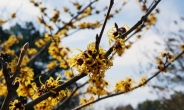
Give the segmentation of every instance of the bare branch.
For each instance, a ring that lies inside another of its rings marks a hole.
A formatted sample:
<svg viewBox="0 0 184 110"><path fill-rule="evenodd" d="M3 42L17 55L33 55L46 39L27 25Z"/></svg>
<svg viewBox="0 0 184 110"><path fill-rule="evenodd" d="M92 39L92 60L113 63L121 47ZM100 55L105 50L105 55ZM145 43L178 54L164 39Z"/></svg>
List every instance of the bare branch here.
<svg viewBox="0 0 184 110"><path fill-rule="evenodd" d="M62 27L58 29L59 30L55 33L57 34L62 30L65 28L66 28L66 26L70 25L72 22L74 20L82 13L89 7L94 3L98 1L97 0L93 0L95 1L90 2L84 9L79 12L78 13L77 15L72 18L69 22Z"/></svg>
<svg viewBox="0 0 184 110"><path fill-rule="evenodd" d="M19 57L17 65L14 73L12 79L13 82L16 76L17 76L20 69L21 63L25 54L26 53L29 46L29 43L28 42L24 44L23 49L20 54Z"/></svg>
<svg viewBox="0 0 184 110"><path fill-rule="evenodd" d="M114 3L114 0L111 0L109 6L107 14L104 22L100 33L98 37L98 35L97 33L96 39L96 43L95 47L97 51L98 54L99 46L100 42L105 28L107 21L108 18L112 7Z"/></svg>
<svg viewBox="0 0 184 110"><path fill-rule="evenodd" d="M139 26L146 20L148 16L154 9L155 7L156 9L156 7L161 0L156 0L154 5L150 8L151 9L147 11L147 13L143 16L142 17L132 28L120 36L120 37L124 39L124 38L134 30Z"/></svg>
<svg viewBox="0 0 184 110"><path fill-rule="evenodd" d="M51 40L47 42L35 55L31 57L28 63L26 64L28 65L32 63L42 54L43 54L43 53L49 46L51 42Z"/></svg>
<svg viewBox="0 0 184 110"><path fill-rule="evenodd" d="M28 48L29 44L30 43L25 43L21 52L19 56L19 58L17 64L16 69L12 77L10 74L10 72L11 72L9 68L8 70L7 63L5 60L6 59L1 57L3 56L0 57L0 61L3 67L3 74L5 78L6 84L8 90L8 94L7 94L6 98L5 98L1 108L1 110L8 110L9 104L16 91L18 87L18 83L13 83L13 82L15 78L18 74L20 70L21 63L26 52Z"/></svg>

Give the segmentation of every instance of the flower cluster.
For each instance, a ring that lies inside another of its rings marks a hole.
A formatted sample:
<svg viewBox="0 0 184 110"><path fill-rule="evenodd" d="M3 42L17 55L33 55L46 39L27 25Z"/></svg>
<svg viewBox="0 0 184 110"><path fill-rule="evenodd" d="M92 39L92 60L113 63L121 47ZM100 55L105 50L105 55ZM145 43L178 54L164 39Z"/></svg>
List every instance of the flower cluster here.
<svg viewBox="0 0 184 110"><path fill-rule="evenodd" d="M19 88L17 90L18 96L21 97L29 97L33 100L37 98L45 93L49 91L53 93L54 94L45 100L34 106L35 110L50 110L59 103L60 100L69 95L70 91L68 89L64 90L62 90L59 92L55 92L54 89L58 87L59 85L60 87L60 82L62 81L58 79L60 79L60 76L58 76L55 81L51 76L45 83L44 85L40 80L41 85L42 83L41 87L37 87L35 82L34 84L34 82L28 85L28 87L26 87L23 85L19 85ZM24 105L25 103L20 101L20 100L15 99L13 103L12 101L10 104L10 110L22 110L24 109ZM15 79L20 81L22 80L20 79ZM27 93L29 93L29 96L27 96ZM24 100L27 100L27 98L24 98ZM26 90L28 91L25 91Z"/></svg>
<svg viewBox="0 0 184 110"><path fill-rule="evenodd" d="M2 70L0 70L0 88L1 86L0 96L5 96L6 95L8 91L7 92L7 88L4 76L3 75Z"/></svg>
<svg viewBox="0 0 184 110"><path fill-rule="evenodd" d="M32 97L33 100L37 98L45 93L49 91L53 93L54 94L45 100L34 106L35 109L38 110L50 110L56 105L57 105L62 98L67 96L68 89L66 90L62 90L59 92L55 92L54 89L58 87L59 85L60 87L60 82L62 81L58 79L60 79L60 76L59 76L54 80L51 76L45 83L44 85L41 81L39 82L43 85L40 87L36 87L36 86L33 88L35 91L34 95Z"/></svg>
<svg viewBox="0 0 184 110"><path fill-rule="evenodd" d="M88 28L89 29L94 29L98 27L100 27L100 22L97 21L93 23L91 22L82 22L79 24L79 28L82 29Z"/></svg>
<svg viewBox="0 0 184 110"><path fill-rule="evenodd" d="M162 52L161 54L161 58L157 58L157 60L156 58L158 66L156 67L159 71L163 72L167 72L167 68L165 68L165 65L168 63L172 63L174 59L174 57L171 53L167 52ZM165 62L164 60L165 57Z"/></svg>
<svg viewBox="0 0 184 110"><path fill-rule="evenodd" d="M95 88L88 88L87 92L97 95L103 95L108 92L103 88L107 87L108 84L106 80L105 82L104 76L105 78L105 71L110 68L113 64L112 61L107 58L106 58L105 54L105 50L101 47L100 46L98 54L95 48L95 43L93 42L89 44L87 50L83 52L81 51L78 55L74 56L69 60L70 65L71 69L73 67L77 68L75 69L81 73L85 73L89 75L89 81L91 85Z"/></svg>
<svg viewBox="0 0 184 110"><path fill-rule="evenodd" d="M56 67L58 66L58 64L56 60L51 61L47 66L47 69L50 70L51 70Z"/></svg>
<svg viewBox="0 0 184 110"><path fill-rule="evenodd" d="M20 69L20 73L19 77L15 78L17 79L15 80L19 82L19 86L16 92L17 92L18 96L31 97L32 94L33 96L34 91L32 90L30 86L32 82L31 82L33 79L34 74L33 70L29 67L24 67Z"/></svg>
<svg viewBox="0 0 184 110"><path fill-rule="evenodd" d="M27 52L28 52L29 55L33 55L36 54L37 50L34 48L29 48Z"/></svg>
<svg viewBox="0 0 184 110"><path fill-rule="evenodd" d="M0 45L1 51L2 52L6 53L10 55L14 55L15 54L14 50L12 50L9 48L15 44L18 44L19 42L22 38L22 36L16 36L13 34L11 35L10 35L8 39L6 41L2 43L0 41Z"/></svg>
<svg viewBox="0 0 184 110"><path fill-rule="evenodd" d="M114 91L117 92L125 92L126 93L132 90L132 87L134 82L132 78L127 78L124 80L118 81L116 84Z"/></svg>
<svg viewBox="0 0 184 110"><path fill-rule="evenodd" d="M45 83L44 85L40 80L41 85L42 83L41 87L37 87L36 85L37 84L33 82L26 87L20 83L19 88L18 87L17 92L19 97L24 97L24 100L27 100L27 97L31 98L33 100L37 98L45 93L49 91L53 93L54 94L45 100L34 106L35 110L49 110L53 109L54 106L58 104L60 100L69 95L70 91L68 89L64 90L62 90L59 92L55 92L54 89L61 85L60 84L61 80L59 80L60 78L60 76L59 76L54 80L51 76ZM10 105L10 110L22 110L24 109L24 105L25 103L17 99L13 101L15 102L11 102ZM21 82L22 80L20 78L16 78L16 82L17 81Z"/></svg>
<svg viewBox="0 0 184 110"><path fill-rule="evenodd" d="M88 93L92 95L96 95L101 96L108 94L108 92L103 88L107 87L108 83L105 84L107 85L101 84L105 86L106 87L100 86L96 87L92 85L88 87L86 93ZM99 82L100 84L100 81Z"/></svg>
<svg viewBox="0 0 184 110"><path fill-rule="evenodd" d="M83 97L80 99L80 103L78 104L82 105L95 100L96 99L92 96L88 99ZM90 106L86 106L89 107L93 105L93 104L88 105Z"/></svg>
<svg viewBox="0 0 184 110"><path fill-rule="evenodd" d="M66 70L64 73L65 76L67 80L72 79L70 78L74 77L74 73L72 71Z"/></svg>
<svg viewBox="0 0 184 110"><path fill-rule="evenodd" d="M10 105L9 109L12 110L25 110L24 104L28 103L27 102L27 98L20 96L22 97L19 97L18 101L17 99L10 103Z"/></svg>
<svg viewBox="0 0 184 110"><path fill-rule="evenodd" d="M124 33L129 30L129 26L128 25L124 25L124 26L118 29L118 30L114 27L113 27L109 30L108 30L107 34L109 37L109 44L111 45L112 42L116 42L115 43L113 47L113 50L115 53L116 51L118 55L121 56L127 47L127 50L131 45L133 43L129 43L129 45L125 45L124 39L120 38L120 36L123 32Z"/></svg>
<svg viewBox="0 0 184 110"><path fill-rule="evenodd" d="M184 50L184 45L180 45L180 48L183 52Z"/></svg>
<svg viewBox="0 0 184 110"><path fill-rule="evenodd" d="M60 63L60 67L63 68L68 68L68 61L67 63L68 56L68 52L71 50L67 47L61 47L57 46L60 44L53 42L55 41L53 41L50 46L49 49L49 53L53 58L58 60Z"/></svg>
<svg viewBox="0 0 184 110"><path fill-rule="evenodd" d="M98 75L102 74L113 65L112 61L106 58L105 55L105 51L104 49L100 47L99 49L99 53L97 55L97 50L95 48L95 43L93 42L89 44L87 50L83 52L82 51L77 55L73 56L70 60L69 58L70 67L73 68L71 67L76 67L77 71L81 72L79 73L84 73L97 76Z"/></svg>
<svg viewBox="0 0 184 110"><path fill-rule="evenodd" d="M143 76L139 79L139 85L145 85L146 83L146 76L145 75Z"/></svg>
<svg viewBox="0 0 184 110"><path fill-rule="evenodd" d="M46 33L44 37L43 38L36 41L35 44L36 46L40 48L41 47L43 46L50 40L51 36L48 36L50 35Z"/></svg>

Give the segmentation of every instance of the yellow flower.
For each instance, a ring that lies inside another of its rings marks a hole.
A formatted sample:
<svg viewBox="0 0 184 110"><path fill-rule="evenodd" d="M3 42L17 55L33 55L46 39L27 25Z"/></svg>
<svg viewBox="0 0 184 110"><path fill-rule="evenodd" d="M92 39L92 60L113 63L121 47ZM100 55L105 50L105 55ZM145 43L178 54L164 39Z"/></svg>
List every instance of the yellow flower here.
<svg viewBox="0 0 184 110"><path fill-rule="evenodd" d="M180 45L180 48L183 52L184 50L184 45Z"/></svg>
<svg viewBox="0 0 184 110"><path fill-rule="evenodd" d="M32 69L29 67L22 67L20 70L20 74L21 82L25 84L25 86L29 86L27 85L31 84L31 80L33 80L33 78L34 74L33 69Z"/></svg>
<svg viewBox="0 0 184 110"><path fill-rule="evenodd" d="M93 42L89 44L87 50L83 52L80 52L78 55L74 56L71 58L69 60L70 67L75 67L77 71L79 71L81 74L82 72L87 74L90 73L94 74L98 74L102 73L108 69L112 66L112 61L106 58L105 55L105 51L104 49L100 47L99 49L99 53L97 55L96 51L97 52L95 48L95 43Z"/></svg>
<svg viewBox="0 0 184 110"><path fill-rule="evenodd" d="M10 18L15 18L16 17L16 13L12 13L10 16L12 17Z"/></svg>
<svg viewBox="0 0 184 110"><path fill-rule="evenodd" d="M27 97L31 96L29 92L29 88L25 86L26 85L21 83L21 82L19 82L19 86L17 90L16 89L17 94L19 97L22 96Z"/></svg>
<svg viewBox="0 0 184 110"><path fill-rule="evenodd" d="M65 74L67 80L71 79L73 76L74 78L74 76L73 72L72 72L68 70L66 70L64 74Z"/></svg>
<svg viewBox="0 0 184 110"><path fill-rule="evenodd" d="M65 61L60 61L60 67L65 69L68 68L68 63Z"/></svg>
<svg viewBox="0 0 184 110"><path fill-rule="evenodd" d="M45 38L40 39L35 42L35 45L40 48L41 47L45 45L50 39L51 38L47 32L44 37Z"/></svg>
<svg viewBox="0 0 184 110"><path fill-rule="evenodd" d="M121 39L117 41L114 46L113 50L116 52L117 52L118 55L121 56L125 50L126 48L125 49L125 44L123 39Z"/></svg>
<svg viewBox="0 0 184 110"><path fill-rule="evenodd" d="M51 21L55 23L58 19L60 14L60 11L54 10L54 14L52 18L51 17Z"/></svg>
<svg viewBox="0 0 184 110"><path fill-rule="evenodd" d="M56 92L52 89L58 88L56 87L60 86L60 83L58 83L62 81L58 79L60 79L60 74L55 80L51 77L44 83L46 84L41 83L41 81L39 82L43 85L41 87L37 87L36 89L36 93L34 94L32 98L33 98L33 100L35 99L41 95L49 91L55 94L45 100L34 106L35 109L38 110L49 110L53 109L54 106L57 105L62 98L67 96L67 92L70 90L61 90L60 92Z"/></svg>
<svg viewBox="0 0 184 110"><path fill-rule="evenodd" d="M0 92L0 98L2 96L6 96L8 92L7 89L6 83L4 79L0 82L1 91Z"/></svg>
<svg viewBox="0 0 184 110"><path fill-rule="evenodd" d="M143 76L139 79L139 85L145 85L146 81L146 76L145 75Z"/></svg>
<svg viewBox="0 0 184 110"><path fill-rule="evenodd" d="M8 40L4 42L4 47L7 48L11 47L12 45L16 43L16 39L17 40L15 35L13 33L8 39Z"/></svg>
<svg viewBox="0 0 184 110"><path fill-rule="evenodd" d="M130 28L126 23L124 26L118 29L118 30L122 32L120 33L121 32L118 32L114 26L110 29L108 30L107 34L109 37L109 44L111 45L112 42L114 42L119 39L120 35L122 33L123 33L127 32Z"/></svg>
<svg viewBox="0 0 184 110"><path fill-rule="evenodd" d="M29 48L28 51L27 51L29 55L33 55L38 51L34 48Z"/></svg>
<svg viewBox="0 0 184 110"><path fill-rule="evenodd" d="M0 26L5 23L8 21L6 20L4 20L0 19Z"/></svg>
<svg viewBox="0 0 184 110"><path fill-rule="evenodd" d="M64 12L68 12L69 9L67 7L63 7Z"/></svg>
<svg viewBox="0 0 184 110"><path fill-rule="evenodd" d="M127 79L123 80L117 82L114 90L116 92L120 92L118 91L122 92L125 92L126 93L132 90L133 82L134 82L132 78L125 78Z"/></svg>
<svg viewBox="0 0 184 110"><path fill-rule="evenodd" d="M152 25L156 23L157 19L155 16L156 15L151 14L148 16L148 20L146 22L147 25Z"/></svg>
<svg viewBox="0 0 184 110"><path fill-rule="evenodd" d="M26 54L23 58L21 65L24 66L26 66L29 61L29 58Z"/></svg>
<svg viewBox="0 0 184 110"><path fill-rule="evenodd" d="M80 100L80 103L78 104L82 105L88 102L86 98L82 97Z"/></svg>
<svg viewBox="0 0 184 110"><path fill-rule="evenodd" d="M47 65L47 69L50 70L58 66L58 64L56 60L53 61L52 61Z"/></svg>
<svg viewBox="0 0 184 110"><path fill-rule="evenodd" d="M14 100L14 101L10 103L10 105L9 109L12 110L24 110L25 109L23 104L18 100Z"/></svg>
<svg viewBox="0 0 184 110"><path fill-rule="evenodd" d="M94 96L91 96L89 99L82 97L80 100L79 104L82 105L95 100ZM90 107L94 104L91 104L86 107Z"/></svg>
<svg viewBox="0 0 184 110"><path fill-rule="evenodd" d="M16 55L15 58L8 64L8 68L10 68L12 73L14 72L18 61L18 57Z"/></svg>

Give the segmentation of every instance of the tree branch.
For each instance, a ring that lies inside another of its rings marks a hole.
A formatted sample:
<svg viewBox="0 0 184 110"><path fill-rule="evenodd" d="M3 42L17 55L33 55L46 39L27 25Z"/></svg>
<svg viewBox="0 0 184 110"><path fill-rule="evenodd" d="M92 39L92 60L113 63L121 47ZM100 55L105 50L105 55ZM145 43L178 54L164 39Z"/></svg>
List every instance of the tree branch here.
<svg viewBox="0 0 184 110"><path fill-rule="evenodd" d="M89 7L94 3L98 1L97 0L93 0L95 1L90 2L84 9L79 12L78 13L77 15L72 18L69 22L62 27L58 29L59 30L55 33L58 34L62 29L66 28L66 26L70 25L74 19L75 19L82 13Z"/></svg>
<svg viewBox="0 0 184 110"><path fill-rule="evenodd" d="M28 65L32 63L45 51L49 46L51 42L51 40L47 42L35 55L31 57L28 63L26 64Z"/></svg>
<svg viewBox="0 0 184 110"><path fill-rule="evenodd" d="M3 67L3 74L5 78L6 84L8 91L8 93L6 97L3 102L1 109L2 110L8 110L9 106L9 104L16 91L18 87L18 83L14 82L16 83L13 83L15 79L15 78L18 74L20 70L21 66L21 63L26 52L28 48L29 44L30 43L25 43L23 47L23 49L20 54L19 57L15 71L12 77L10 73L11 72L9 68L7 67L8 63L6 61L7 54L1 54L0 59L0 61Z"/></svg>
<svg viewBox="0 0 184 110"><path fill-rule="evenodd" d="M53 91L58 92L61 90L62 90L69 86L78 80L82 78L88 74L82 73L79 75L74 77L70 80L64 83L60 86L53 90ZM42 101L46 99L50 96L54 94L52 92L48 92L46 93L34 100L30 102L25 105L25 109L28 110L29 107L32 107Z"/></svg>
<svg viewBox="0 0 184 110"><path fill-rule="evenodd" d="M20 68L23 58L26 53L29 46L29 43L28 42L24 44L23 49L20 54L19 57L17 65L14 73L12 78L12 82L13 82L15 78L18 74L18 73L20 70Z"/></svg>
<svg viewBox="0 0 184 110"><path fill-rule="evenodd" d="M109 95L99 98L93 101L87 103L74 108L74 109L71 110L78 110L89 105L104 99L119 95L126 93L124 92L120 92L118 93L113 93ZM136 89L140 87L145 85L146 84L152 79L162 72L164 70L167 68L168 68L169 65L171 65L170 61L169 63L168 63L163 67L162 71L160 71L156 72L153 76L147 79L144 83L139 85L132 88L131 91ZM184 54L184 51L182 51L173 61L177 60L178 58Z"/></svg>
<svg viewBox="0 0 184 110"><path fill-rule="evenodd" d="M104 22L99 36L98 35L97 33L96 38L96 42L95 49L97 50L97 54L98 54L99 46L103 33L107 22L107 20L109 16L111 10L114 3L114 0L110 0L110 2L107 14Z"/></svg>
<svg viewBox="0 0 184 110"><path fill-rule="evenodd" d="M146 20L148 16L158 4L161 0L156 0L154 5L150 8L151 9L147 11L147 13L143 16L142 17L131 29L126 32L121 34L120 37L121 38L123 39L133 31L139 26ZM106 53L106 57L107 57L112 53L113 49L114 44Z"/></svg>

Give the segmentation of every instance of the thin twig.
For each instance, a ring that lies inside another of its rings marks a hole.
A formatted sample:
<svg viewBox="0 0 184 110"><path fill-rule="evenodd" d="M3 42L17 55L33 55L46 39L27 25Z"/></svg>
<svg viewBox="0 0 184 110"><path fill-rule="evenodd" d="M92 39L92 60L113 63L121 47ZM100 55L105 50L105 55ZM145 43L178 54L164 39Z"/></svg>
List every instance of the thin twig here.
<svg viewBox="0 0 184 110"><path fill-rule="evenodd" d="M65 28L66 28L66 26L70 25L74 19L75 19L82 13L89 7L94 3L98 1L97 0L93 0L95 1L90 2L84 9L79 12L78 13L77 15L72 18L69 22L62 27L58 29L59 30L55 33L57 34L62 30Z"/></svg>
<svg viewBox="0 0 184 110"><path fill-rule="evenodd" d="M60 67L58 66L60 65L56 66L51 69L47 70L42 73L37 75L37 76L34 77L34 81L33 82L37 80L40 76L47 75L48 75L48 73L58 67Z"/></svg>
<svg viewBox="0 0 184 110"><path fill-rule="evenodd" d="M134 30L139 26L147 19L148 15L152 12L155 7L156 9L156 7L161 0L157 0L156 2L155 0L155 4L149 9L151 10L148 10L146 14L143 16L142 17L131 29L121 35L120 38L124 38L123 39Z"/></svg>
<svg viewBox="0 0 184 110"><path fill-rule="evenodd" d="M79 106L71 110L78 110L89 105L104 99L119 95L126 93L124 92L119 92L117 93L112 93L108 95L97 99L93 101L87 103ZM146 80L143 84L139 84L139 85L131 89L131 91L143 86L146 84L155 77L159 74L164 70L167 68L168 68L169 65L171 65L171 63L167 63L163 68L160 72L160 70L157 72L151 77ZM173 61L177 60L178 58L184 54L184 51L181 51L183 52L179 54Z"/></svg>
<svg viewBox="0 0 184 110"><path fill-rule="evenodd" d="M29 43L28 42L24 44L23 49L20 54L19 57L17 65L14 73L12 78L13 82L16 76L17 76L20 69L21 64L24 56L26 53L29 46Z"/></svg>
<svg viewBox="0 0 184 110"><path fill-rule="evenodd" d="M150 8L151 9L147 11L147 13L143 16L142 17L133 27L126 32L121 34L120 37L121 38L123 39L129 34L136 29L137 29L137 27L141 25L146 19L148 16L158 4L161 0L158 0L154 2L156 3ZM109 48L109 49L106 53L106 57L107 57L112 53L114 45Z"/></svg>
<svg viewBox="0 0 184 110"><path fill-rule="evenodd" d="M101 30L99 35L99 37L97 33L96 38L96 43L95 47L97 51L97 55L98 54L99 46L103 33L108 19L110 12L114 3L114 0L111 0L109 6L107 14L104 22Z"/></svg>
<svg viewBox="0 0 184 110"><path fill-rule="evenodd" d="M28 65L32 63L42 54L43 54L43 53L49 46L51 42L51 40L47 42L35 55L31 57L28 63L26 64Z"/></svg>

